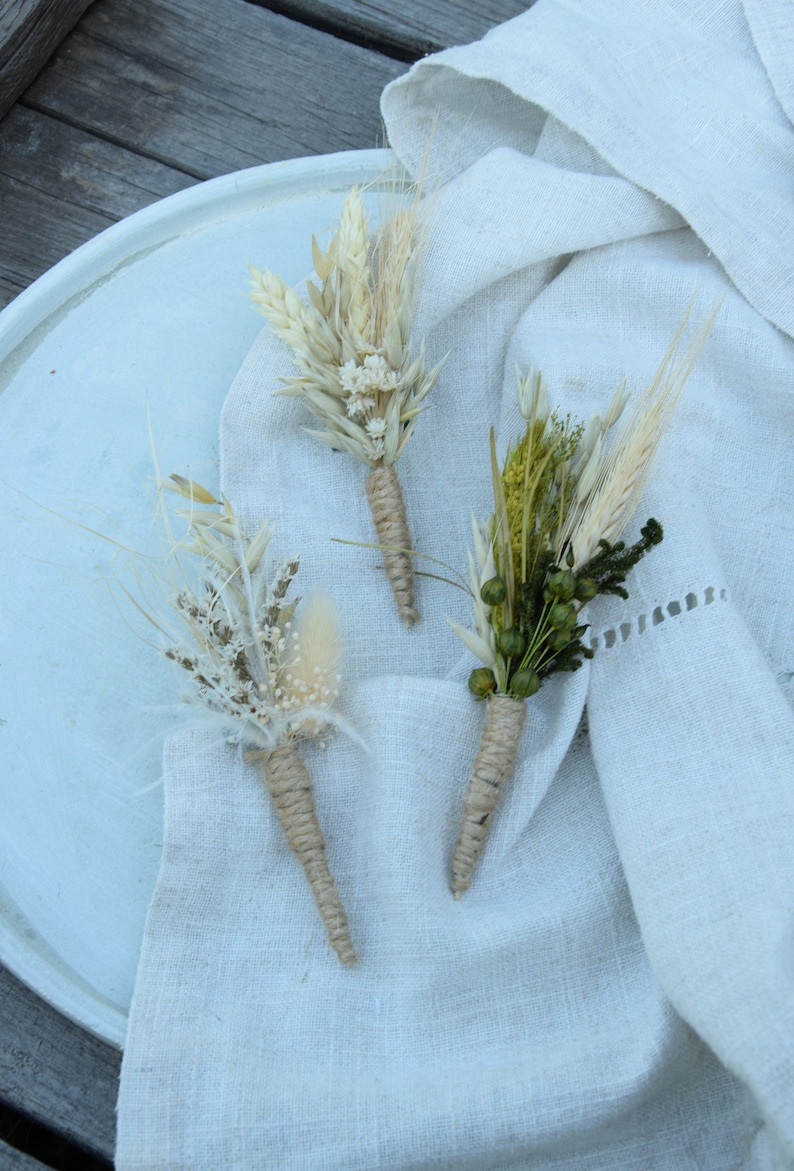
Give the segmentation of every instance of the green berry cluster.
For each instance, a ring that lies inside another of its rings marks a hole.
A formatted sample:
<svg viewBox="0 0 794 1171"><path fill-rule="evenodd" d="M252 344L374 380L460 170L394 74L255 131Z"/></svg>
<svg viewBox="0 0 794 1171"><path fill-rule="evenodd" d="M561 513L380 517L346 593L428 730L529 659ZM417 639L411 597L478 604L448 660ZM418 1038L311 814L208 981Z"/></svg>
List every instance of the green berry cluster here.
<svg viewBox="0 0 794 1171"><path fill-rule="evenodd" d="M599 594L615 594L627 599L628 594L623 584L628 573L649 549L663 540L663 530L659 522L651 517L641 529L641 539L629 547L622 541L612 544L603 538L599 543L599 550L587 564L574 572L572 551L568 551L565 565L554 564L550 554L541 560L529 581L521 583L515 600L513 625L503 630L498 625L499 610L507 596L507 585L500 575L486 581L481 588L481 597L497 619L494 625L496 650L506 666L507 693L517 698L526 698L536 693L545 678L559 671L576 671L594 652L581 641L588 627L578 621L584 605ZM490 667L480 667L471 672L468 683L470 689L479 699L497 691L497 679Z"/></svg>
<svg viewBox="0 0 794 1171"><path fill-rule="evenodd" d="M588 563L584 570L597 586L596 593L617 595L624 599L628 598L628 593L623 584L629 571L638 563L648 550L663 540L662 524L651 517L641 529L641 539L627 548L625 542L620 541L613 545L603 539L599 541L600 550Z"/></svg>

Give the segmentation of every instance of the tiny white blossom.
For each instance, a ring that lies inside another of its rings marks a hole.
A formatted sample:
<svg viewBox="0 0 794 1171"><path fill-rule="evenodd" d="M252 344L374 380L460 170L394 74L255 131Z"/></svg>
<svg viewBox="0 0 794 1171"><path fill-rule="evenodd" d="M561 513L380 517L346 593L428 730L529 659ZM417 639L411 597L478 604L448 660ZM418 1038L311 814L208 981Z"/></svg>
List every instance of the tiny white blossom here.
<svg viewBox="0 0 794 1171"><path fill-rule="evenodd" d="M369 419L366 425L366 433L373 439L381 438L385 435L386 429L386 420L381 417Z"/></svg>
<svg viewBox="0 0 794 1171"><path fill-rule="evenodd" d="M351 359L339 367L338 375L341 388L351 396L362 396L368 391L376 391L382 393L391 393L399 384L399 375L380 354L371 354L366 356L360 365Z"/></svg>
<svg viewBox="0 0 794 1171"><path fill-rule="evenodd" d="M342 389L352 395L359 394L367 389L368 383L365 378L363 369L357 365L354 359L350 359L344 365L339 368L339 379Z"/></svg>
<svg viewBox="0 0 794 1171"><path fill-rule="evenodd" d="M346 399L346 407L348 416L353 417L357 415L364 414L370 409L375 406L375 401L372 397L364 395L351 396Z"/></svg>
<svg viewBox="0 0 794 1171"><path fill-rule="evenodd" d="M396 388L398 381L398 376L381 354L368 355L364 360L362 373L369 387L384 392L390 392Z"/></svg>

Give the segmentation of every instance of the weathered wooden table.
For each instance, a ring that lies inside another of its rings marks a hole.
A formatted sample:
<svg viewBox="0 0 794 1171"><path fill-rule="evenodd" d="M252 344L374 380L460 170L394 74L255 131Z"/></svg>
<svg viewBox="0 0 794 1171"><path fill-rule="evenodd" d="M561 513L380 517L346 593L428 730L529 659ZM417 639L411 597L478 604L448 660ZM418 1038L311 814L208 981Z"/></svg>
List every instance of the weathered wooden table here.
<svg viewBox="0 0 794 1171"><path fill-rule="evenodd" d="M424 53L479 38L490 27L524 10L529 0L404 0L395 7L384 0L274 0L268 5L229 0L0 0L0 155L0 308L71 250L124 216L201 180L273 160L380 145L379 96L384 86ZM66 1020L0 967L0 1168L86 1168L110 1165L114 1144L114 1111L121 1054Z"/></svg>

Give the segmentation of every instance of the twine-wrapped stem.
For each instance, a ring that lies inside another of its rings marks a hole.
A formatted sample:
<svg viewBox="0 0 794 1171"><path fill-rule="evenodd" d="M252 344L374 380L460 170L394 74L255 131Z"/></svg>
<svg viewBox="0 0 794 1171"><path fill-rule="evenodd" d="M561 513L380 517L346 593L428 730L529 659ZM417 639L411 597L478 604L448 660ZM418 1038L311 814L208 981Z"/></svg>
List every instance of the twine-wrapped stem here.
<svg viewBox="0 0 794 1171"><path fill-rule="evenodd" d="M486 711L484 727L464 801L464 812L452 860L452 889L456 897L469 888L474 868L484 848L493 815L505 784L512 776L526 718L526 701L495 693L485 700Z"/></svg>
<svg viewBox="0 0 794 1171"><path fill-rule="evenodd" d="M412 625L419 619L419 613L414 607L414 575L411 554L399 551L410 549L410 540L405 507L398 475L394 465L379 464L369 473L365 485L371 513L380 545L388 547L383 549L384 565L399 614L407 627Z"/></svg>
<svg viewBox="0 0 794 1171"><path fill-rule="evenodd" d="M352 943L347 918L326 859L324 839L317 816L309 773L301 757L292 743L284 743L267 752L252 753L251 757L260 764L279 821L294 853L302 865L327 932L329 942L344 966L352 967L357 959Z"/></svg>

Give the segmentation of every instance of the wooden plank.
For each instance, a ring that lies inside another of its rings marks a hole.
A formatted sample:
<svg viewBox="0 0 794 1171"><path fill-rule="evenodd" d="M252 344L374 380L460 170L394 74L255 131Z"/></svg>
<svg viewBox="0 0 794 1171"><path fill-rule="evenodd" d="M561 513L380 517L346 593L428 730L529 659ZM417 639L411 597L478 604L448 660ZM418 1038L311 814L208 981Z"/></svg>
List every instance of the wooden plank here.
<svg viewBox="0 0 794 1171"><path fill-rule="evenodd" d="M194 181L280 158L375 145L380 127L378 101L382 87L405 67L382 56L318 33L239 0L97 0L26 95L0 124L0 305L4 305L55 262L114 221ZM317 60L325 61L324 82L318 76Z"/></svg>
<svg viewBox="0 0 794 1171"><path fill-rule="evenodd" d="M194 178L17 104L0 124L0 207L0 308L65 255L114 222L148 204L194 183Z"/></svg>
<svg viewBox="0 0 794 1171"><path fill-rule="evenodd" d="M413 61L424 55L450 46L478 40L492 27L516 16L530 7L532 0L450 0L403 0L396 5L386 0L251 0L270 10L388 53L404 61Z"/></svg>
<svg viewBox="0 0 794 1171"><path fill-rule="evenodd" d="M13 179L1 178L0 183L0 202L2 209L0 220L0 304L5 305L34 280L65 255L112 223L112 219L75 207L61 207L57 196L39 192Z"/></svg>
<svg viewBox="0 0 794 1171"><path fill-rule="evenodd" d="M0 173L44 194L56 194L62 203L81 207L112 221L128 215L156 199L175 193L194 182L191 177L117 145L95 137L18 104L7 115L0 128Z"/></svg>
<svg viewBox="0 0 794 1171"><path fill-rule="evenodd" d="M9 1105L99 1156L112 1159L115 1140L115 1107L121 1053L86 1033L43 1002L10 973L0 966L0 1019L3 1023L0 1051L0 1098Z"/></svg>
<svg viewBox="0 0 794 1171"><path fill-rule="evenodd" d="M0 6L0 118L29 83L36 77L66 33L71 29L92 0L8 0Z"/></svg>
<svg viewBox="0 0 794 1171"><path fill-rule="evenodd" d="M24 1154L0 1140L0 1171L46 1171L46 1165L28 1155Z"/></svg>
<svg viewBox="0 0 794 1171"><path fill-rule="evenodd" d="M241 0L98 0L58 51L50 65L25 95L25 103L201 179L277 159L377 145L381 134L379 99L383 86L406 67L386 57L293 22Z"/></svg>

